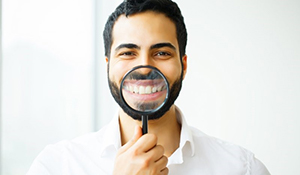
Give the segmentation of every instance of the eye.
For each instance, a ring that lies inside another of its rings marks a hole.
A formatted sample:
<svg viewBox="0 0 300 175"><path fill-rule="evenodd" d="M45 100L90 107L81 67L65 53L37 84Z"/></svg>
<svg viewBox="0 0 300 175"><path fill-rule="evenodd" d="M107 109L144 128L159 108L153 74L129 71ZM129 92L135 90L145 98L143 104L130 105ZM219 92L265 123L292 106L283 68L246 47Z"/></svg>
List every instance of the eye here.
<svg viewBox="0 0 300 175"><path fill-rule="evenodd" d="M118 55L119 58L122 59L126 60L135 58L137 54L135 53L137 52L131 51L122 51L124 52L120 52Z"/></svg>
<svg viewBox="0 0 300 175"><path fill-rule="evenodd" d="M155 54L158 56L171 56L171 54L167 52L161 51L160 51Z"/></svg>
<svg viewBox="0 0 300 175"><path fill-rule="evenodd" d="M125 56L132 56L136 55L132 52L128 51L129 52L123 52L118 55Z"/></svg>
<svg viewBox="0 0 300 175"><path fill-rule="evenodd" d="M172 53L171 53L167 51L157 51L156 53L155 51L154 57L157 59L165 60L171 58L172 58Z"/></svg>

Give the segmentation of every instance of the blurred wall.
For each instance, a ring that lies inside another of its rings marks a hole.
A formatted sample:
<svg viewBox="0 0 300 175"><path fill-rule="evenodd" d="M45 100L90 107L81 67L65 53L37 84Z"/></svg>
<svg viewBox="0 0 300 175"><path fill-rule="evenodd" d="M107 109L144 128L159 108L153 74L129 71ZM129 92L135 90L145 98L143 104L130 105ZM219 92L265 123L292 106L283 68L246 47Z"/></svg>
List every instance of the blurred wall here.
<svg viewBox="0 0 300 175"><path fill-rule="evenodd" d="M267 0L241 1L237 0L223 1L195 1L177 0L184 14L189 34L187 50L188 60L188 71L181 95L177 102L188 118L188 122L210 135L238 144L252 151L268 168L272 174L277 175L283 174L296 175L300 174L298 166L300 161L300 90L300 34L300 1L292 0L281 1L277 0Z"/></svg>
<svg viewBox="0 0 300 175"><path fill-rule="evenodd" d="M94 74L94 26L95 22L94 7L94 1L80 0L32 0L28 1L18 0L3 0L3 39L3 47L2 110L2 161L2 175L10 175L25 174L33 160L46 145L65 139L70 139L94 130Z"/></svg>
<svg viewBox="0 0 300 175"><path fill-rule="evenodd" d="M1 116L2 118L2 38L1 40L2 36L2 0L0 0L0 173L1 175L2 163L2 155L1 157L2 151L1 153L2 147L2 120Z"/></svg>

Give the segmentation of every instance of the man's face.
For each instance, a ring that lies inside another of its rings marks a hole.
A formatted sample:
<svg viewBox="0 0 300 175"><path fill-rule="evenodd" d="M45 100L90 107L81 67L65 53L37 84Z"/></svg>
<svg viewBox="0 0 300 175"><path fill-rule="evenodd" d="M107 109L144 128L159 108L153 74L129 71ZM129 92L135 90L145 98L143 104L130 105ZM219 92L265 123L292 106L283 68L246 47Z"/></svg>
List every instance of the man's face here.
<svg viewBox="0 0 300 175"><path fill-rule="evenodd" d="M129 110L120 99L119 90L122 79L125 74L134 67L140 65L150 65L160 70L166 77L170 85L170 99L167 103L166 107L158 113L153 114L153 116L149 116L149 119L156 119L160 117L172 106L178 95L181 87L181 82L182 68L184 77L186 70L186 56L180 58L179 47L177 39L175 24L163 14L148 11L146 12L140 13L126 17L122 14L115 23L112 33L112 41L110 57L108 65L108 75L110 88L113 96L118 103L126 113L135 119L140 119L139 115ZM183 65L181 63L181 58Z"/></svg>

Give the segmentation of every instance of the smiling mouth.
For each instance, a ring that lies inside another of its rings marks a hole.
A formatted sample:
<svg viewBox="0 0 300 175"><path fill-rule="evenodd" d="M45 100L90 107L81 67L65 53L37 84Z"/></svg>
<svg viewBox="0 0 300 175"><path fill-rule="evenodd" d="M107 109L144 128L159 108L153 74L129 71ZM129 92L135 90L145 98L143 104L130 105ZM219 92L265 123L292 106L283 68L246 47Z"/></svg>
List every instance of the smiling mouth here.
<svg viewBox="0 0 300 175"><path fill-rule="evenodd" d="M123 88L128 91L135 94L145 95L152 94L166 90L166 85L163 81L147 80L135 80L133 81L131 80L124 83Z"/></svg>

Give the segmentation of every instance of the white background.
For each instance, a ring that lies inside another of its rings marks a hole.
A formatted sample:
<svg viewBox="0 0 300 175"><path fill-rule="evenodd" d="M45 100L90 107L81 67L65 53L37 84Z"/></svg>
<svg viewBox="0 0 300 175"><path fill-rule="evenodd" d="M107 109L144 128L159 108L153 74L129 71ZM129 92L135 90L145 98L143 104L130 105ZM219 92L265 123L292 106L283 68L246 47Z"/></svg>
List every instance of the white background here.
<svg viewBox="0 0 300 175"><path fill-rule="evenodd" d="M184 16L188 31L188 72L179 98L176 103L183 111L189 123L208 134L238 144L252 151L267 167L273 175L299 175L300 147L300 45L300 2L295 0L266 0L242 1L238 0L222 1L205 1L177 0ZM64 139L70 139L88 132L97 130L109 121L117 108L108 91L102 40L102 30L108 15L122 0L99 1L89 0L2 0L2 69L1 154L3 175L25 174L33 160L46 145Z"/></svg>

